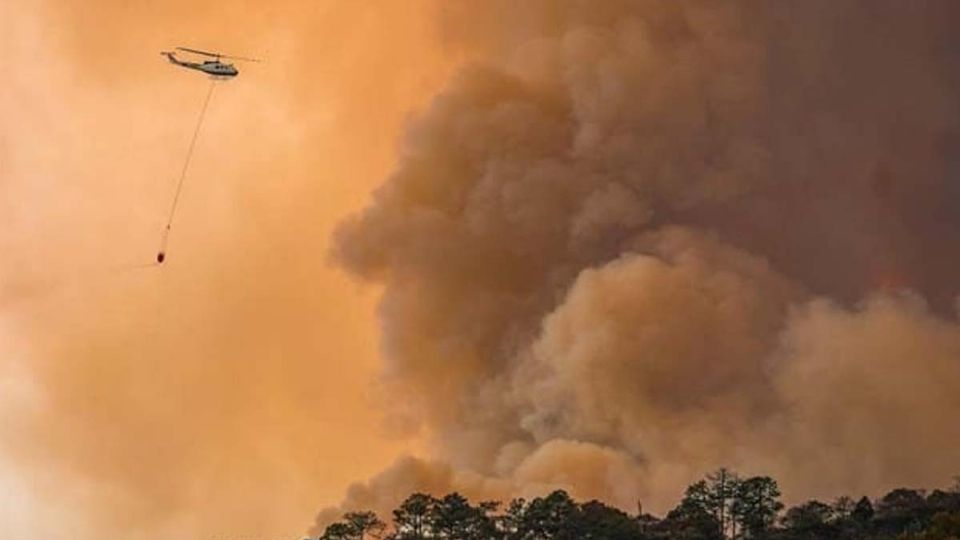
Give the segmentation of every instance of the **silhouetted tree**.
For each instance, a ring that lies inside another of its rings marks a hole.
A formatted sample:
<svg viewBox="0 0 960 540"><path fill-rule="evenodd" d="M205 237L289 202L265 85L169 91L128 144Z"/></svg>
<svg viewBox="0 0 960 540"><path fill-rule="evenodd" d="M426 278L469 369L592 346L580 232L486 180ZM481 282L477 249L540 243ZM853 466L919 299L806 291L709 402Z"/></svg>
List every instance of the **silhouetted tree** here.
<svg viewBox="0 0 960 540"><path fill-rule="evenodd" d="M467 537L467 531L476 511L463 496L457 493L452 493L437 501L431 509L431 521L433 536L443 539L459 539Z"/></svg>
<svg viewBox="0 0 960 540"><path fill-rule="evenodd" d="M527 504L526 500L522 498L517 498L510 501L505 513L499 518L499 529L507 539L519 539L523 525L523 522Z"/></svg>
<svg viewBox="0 0 960 540"><path fill-rule="evenodd" d="M861 524L865 524L869 522L873 519L875 513L873 505L869 499L865 496L859 499L851 513L851 518Z"/></svg>
<svg viewBox="0 0 960 540"><path fill-rule="evenodd" d="M905 540L956 540L960 539L960 512L940 512L933 517L931 523L927 529L923 531L905 535L901 538Z"/></svg>
<svg viewBox="0 0 960 540"><path fill-rule="evenodd" d="M349 525L343 522L335 522L326 527L324 533L320 536L320 540L355 540L356 537L354 532Z"/></svg>
<svg viewBox="0 0 960 540"><path fill-rule="evenodd" d="M640 521L632 518L622 511L605 505L598 501L594 500L584 504L580 507L578 529L582 534L581 538L595 540L637 540L643 538Z"/></svg>
<svg viewBox="0 0 960 540"><path fill-rule="evenodd" d="M789 509L784 515L782 522L783 526L792 533L789 538L800 538L814 540L819 540L839 537L839 532L832 522L836 514L833 507L819 501L813 500Z"/></svg>
<svg viewBox="0 0 960 540"><path fill-rule="evenodd" d="M393 511L393 518L395 531L392 537L397 540L423 540L431 530L430 518L432 510L437 501L431 496L421 493L413 493L399 507Z"/></svg>
<svg viewBox="0 0 960 540"><path fill-rule="evenodd" d="M762 536L774 523L783 505L779 500L781 494L776 481L766 476L748 478L738 483L731 511L744 536L754 538Z"/></svg>
<svg viewBox="0 0 960 540"><path fill-rule="evenodd" d="M929 510L934 513L945 512L960 512L960 492L950 491L943 491L938 489L933 491L927 498L926 504Z"/></svg>
<svg viewBox="0 0 960 540"><path fill-rule="evenodd" d="M580 538L577 528L578 522L579 507L569 496L565 491L558 490L543 498L536 498L525 505L521 512L514 538L518 540L574 540Z"/></svg>
<svg viewBox="0 0 960 540"><path fill-rule="evenodd" d="M344 519L357 534L357 538L361 540L368 536L378 539L381 537L387 525L373 512L369 511L363 512L352 512L345 514Z"/></svg>
<svg viewBox="0 0 960 540"><path fill-rule="evenodd" d="M367 511L365 512L352 512L346 513L341 521L334 523L327 527L320 539L321 540L362 540L368 537L376 539L381 538L386 526L384 522L380 520L376 514L372 512Z"/></svg>
<svg viewBox="0 0 960 540"><path fill-rule="evenodd" d="M736 522L733 506L741 481L735 473L725 468L721 468L710 474L703 480L698 481L687 488L681 506L685 505L689 508L697 507L714 517L720 527L723 534L735 535Z"/></svg>
<svg viewBox="0 0 960 540"><path fill-rule="evenodd" d="M844 495L837 498L832 505L833 509L833 517L838 518L845 518L849 516L855 507L855 502L848 496Z"/></svg>
<svg viewBox="0 0 960 540"><path fill-rule="evenodd" d="M874 518L875 526L882 532L893 535L920 530L930 517L927 511L925 498L919 491L903 488L899 488L888 493L878 501Z"/></svg>
<svg viewBox="0 0 960 540"><path fill-rule="evenodd" d="M464 497L457 493L452 493L434 502L430 511L430 529L431 537L447 540L493 540L499 536L494 519L489 515L498 507L498 503L486 502L474 507Z"/></svg>
<svg viewBox="0 0 960 540"><path fill-rule="evenodd" d="M825 524L833 517L834 511L832 507L826 504L816 500L812 500L802 505L790 508L785 514L783 519L783 523L785 527L799 530L816 528Z"/></svg>
<svg viewBox="0 0 960 540"><path fill-rule="evenodd" d="M723 540L724 536L722 528L718 519L698 502L685 497L677 507L670 511L665 519L654 529L658 538L673 540Z"/></svg>

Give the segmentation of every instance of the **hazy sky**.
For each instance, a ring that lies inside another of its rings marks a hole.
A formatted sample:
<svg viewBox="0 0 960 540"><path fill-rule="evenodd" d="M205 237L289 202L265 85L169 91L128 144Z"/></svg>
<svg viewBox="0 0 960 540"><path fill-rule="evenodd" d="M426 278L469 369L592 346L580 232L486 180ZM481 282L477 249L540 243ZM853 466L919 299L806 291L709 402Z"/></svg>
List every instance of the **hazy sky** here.
<svg viewBox="0 0 960 540"><path fill-rule="evenodd" d="M0 4L0 62L6 75L0 93L0 241L4 257L0 268L1 522L14 524L15 537L77 538L103 534L137 538L198 537L278 537L300 535L319 506L337 501L349 481L367 476L412 442L392 438L382 429L371 384L376 360L375 287L357 285L326 262L331 225L359 206L391 167L398 131L406 116L432 93L450 65L430 6L422 2L385 2L375 8L348 1L158 2L32 0ZM208 79L201 74L173 68L158 52L179 44L265 58L262 64L240 64L241 77L217 85L188 176L164 268L136 268L152 259Z"/></svg>
<svg viewBox="0 0 960 540"><path fill-rule="evenodd" d="M633 509L666 510L689 482L721 464L780 478L788 500L874 493L902 485L938 486L956 473L960 382L960 325L957 320L960 225L957 4L951 0L689 1L632 0L463 0L196 2L34 0L0 4L0 344L0 519L16 538L294 538L347 508L388 509L411 490L460 490L473 497L532 495L558 487ZM165 265L150 266L209 79L169 64L157 52L179 45L263 58L216 86L183 191Z"/></svg>

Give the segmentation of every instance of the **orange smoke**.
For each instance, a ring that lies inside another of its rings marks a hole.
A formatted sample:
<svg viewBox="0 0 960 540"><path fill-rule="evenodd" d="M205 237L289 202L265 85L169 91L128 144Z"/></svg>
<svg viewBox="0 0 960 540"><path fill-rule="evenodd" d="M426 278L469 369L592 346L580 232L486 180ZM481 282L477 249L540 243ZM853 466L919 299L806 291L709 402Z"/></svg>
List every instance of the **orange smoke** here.
<svg viewBox="0 0 960 540"><path fill-rule="evenodd" d="M472 11L491 51L484 64L460 70L406 133L400 163L364 211L345 221L337 233L336 254L348 271L385 286L381 302L385 390L401 404L390 412L432 435L432 457L449 488L477 497L561 487L585 498L598 496L631 510L638 496L659 512L675 503L685 485L720 465L777 476L790 498L879 492L903 484L935 485L949 477L960 454L948 438L960 436L948 414L960 405L960 329L954 312L960 274L958 173L957 36L945 21L960 16L957 4L940 0L916 9L897 2L583 2L574 0L532 3L488 2ZM397 492L437 488L435 483L393 485L411 466L402 462L352 489L341 507L320 512L318 525L336 511L369 505L381 511Z"/></svg>

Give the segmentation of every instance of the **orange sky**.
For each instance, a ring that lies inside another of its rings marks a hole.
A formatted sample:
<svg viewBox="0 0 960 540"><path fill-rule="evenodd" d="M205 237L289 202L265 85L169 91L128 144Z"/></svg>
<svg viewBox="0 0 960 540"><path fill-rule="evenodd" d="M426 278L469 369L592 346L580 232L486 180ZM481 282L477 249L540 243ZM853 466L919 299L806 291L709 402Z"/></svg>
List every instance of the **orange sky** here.
<svg viewBox="0 0 960 540"><path fill-rule="evenodd" d="M958 269L957 142L955 2L943 0L918 11L894 1L763 3L404 0L274 0L270 2L33 0L0 5L0 410L0 523L11 538L300 538L311 523L348 508L388 509L413 489L502 497L568 487L574 495L664 511L694 479L720 464L780 478L787 502L915 485L933 487L953 471L960 431L942 415L958 407L960 328L954 311ZM262 64L241 64L239 79L217 84L189 171L163 267L151 266L208 78L170 65L157 52L179 45L265 58ZM443 86L445 90L407 132L403 128ZM407 450L431 459L394 461ZM455 69L472 59L490 60L482 67Z"/></svg>
<svg viewBox="0 0 960 540"><path fill-rule="evenodd" d="M0 95L0 244L5 258L0 270L0 457L0 521L13 524L15 537L82 538L105 534L130 538L215 537L298 537L320 506L337 501L348 483L375 472L410 444L383 431L372 385L376 362L375 289L361 287L327 263L328 232L341 217L359 207L392 166L396 136L408 113L424 102L444 79L456 55L443 47L430 2L388 1L375 10L359 2L281 0L271 3L78 1L5 2L0 7L0 61L6 76ZM266 63L240 65L240 78L217 85L187 178L164 268L135 268L151 261L207 81L203 75L174 68L156 53L179 44L266 58Z"/></svg>

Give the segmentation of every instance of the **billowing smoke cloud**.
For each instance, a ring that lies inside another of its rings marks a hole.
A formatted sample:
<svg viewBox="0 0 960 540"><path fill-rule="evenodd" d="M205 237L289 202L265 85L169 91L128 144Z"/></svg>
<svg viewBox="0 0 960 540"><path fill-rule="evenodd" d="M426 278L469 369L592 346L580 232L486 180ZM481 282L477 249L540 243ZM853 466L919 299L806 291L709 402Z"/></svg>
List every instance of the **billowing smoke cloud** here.
<svg viewBox="0 0 960 540"><path fill-rule="evenodd" d="M401 161L365 211L340 226L334 254L348 271L382 285L383 394L390 400L391 423L421 429L433 440L433 461L400 460L393 468L351 490L342 507L386 508L413 489L460 490L479 498L559 486L631 508L639 497L657 511L674 502L687 482L721 464L776 475L792 497L869 492L911 482L935 486L956 473L960 450L953 442L960 433L951 418L960 403L960 332L954 308L960 272L960 113L957 102L960 40L952 28L960 9L955 2L836 1L794 2L586 2L568 1L451 7L449 33L485 44L493 52L455 77L403 137Z"/></svg>

